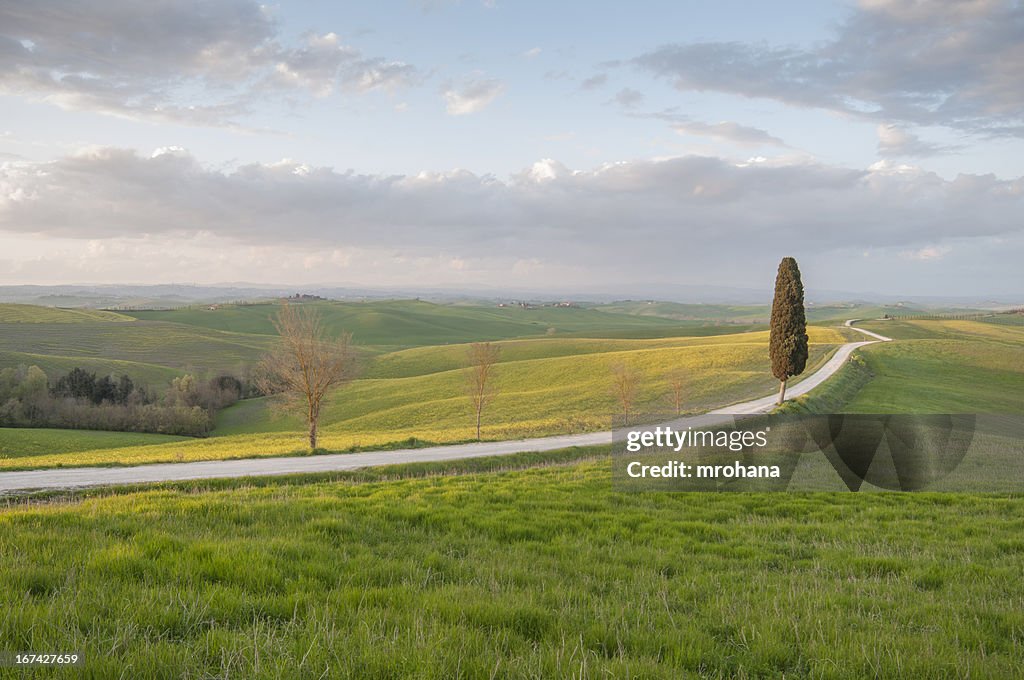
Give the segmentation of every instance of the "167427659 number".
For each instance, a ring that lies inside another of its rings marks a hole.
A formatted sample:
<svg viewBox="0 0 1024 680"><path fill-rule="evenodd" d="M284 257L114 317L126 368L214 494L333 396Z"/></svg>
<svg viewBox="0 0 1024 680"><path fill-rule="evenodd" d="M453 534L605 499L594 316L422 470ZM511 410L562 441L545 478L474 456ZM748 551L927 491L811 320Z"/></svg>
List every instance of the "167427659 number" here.
<svg viewBox="0 0 1024 680"><path fill-rule="evenodd" d="M78 666L83 663L84 657L81 653L73 652L40 653L36 652L21 652L7 653L0 651L0 667L56 666Z"/></svg>

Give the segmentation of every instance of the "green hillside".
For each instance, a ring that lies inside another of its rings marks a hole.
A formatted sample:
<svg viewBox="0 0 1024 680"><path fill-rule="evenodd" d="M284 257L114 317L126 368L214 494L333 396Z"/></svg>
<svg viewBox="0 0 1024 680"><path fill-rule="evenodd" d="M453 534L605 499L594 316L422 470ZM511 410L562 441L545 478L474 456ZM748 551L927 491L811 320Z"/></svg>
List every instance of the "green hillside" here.
<svg viewBox="0 0 1024 680"><path fill-rule="evenodd" d="M635 316L662 318L684 321L714 321L730 323L767 324L770 317L770 305L734 305L692 304L652 301L626 301L594 306L596 310ZM881 304L850 302L851 303L808 304L806 311L808 321L815 323L839 323L851 318L868 319L877 319L887 315L896 317L923 314L977 314L979 310L963 308L927 308L903 303Z"/></svg>
<svg viewBox="0 0 1024 680"><path fill-rule="evenodd" d="M769 305L732 305L710 304L693 304L658 301L622 301L600 305L596 305L594 309L605 312L647 317L665 318L674 320L767 323L770 310Z"/></svg>
<svg viewBox="0 0 1024 680"><path fill-rule="evenodd" d="M689 411L700 411L772 392L776 384L766 369L767 332L708 338L634 341L586 341L556 338L504 343L505 354L496 374L497 396L485 415L483 433L485 439L507 439L607 429L618 406L611 392L611 366L621 363L633 367L640 376L637 407L662 413L670 409L667 373L681 369L687 377L683 406ZM440 443L470 440L475 435L461 365L466 346L413 349L375 359L382 367L377 377L364 377L333 394L322 415L321 445L330 450L343 451L358 447L383 447L415 441ZM68 453L56 447L48 455L0 460L0 467L14 467L220 459L296 453L304 448L303 424L294 416L278 416L268 409L266 399L243 401L221 412L213 437L165 445L143 445L110 450L99 448ZM836 329L811 328L811 356L807 375L844 339Z"/></svg>
<svg viewBox="0 0 1024 680"><path fill-rule="evenodd" d="M44 323L48 324L63 323L122 322L135 321L132 317L109 311L86 309L67 309L20 304L0 303L0 324L27 323Z"/></svg>
<svg viewBox="0 0 1024 680"><path fill-rule="evenodd" d="M10 459L51 454L55 451L74 453L99 449L115 449L187 441L185 437L158 434L78 430L30 428L0 428L0 459Z"/></svg>
<svg viewBox="0 0 1024 680"><path fill-rule="evenodd" d="M0 369L34 365L40 368L53 380L77 367L82 368L99 376L114 375L128 375L135 383L157 388L166 386L175 378L184 372L180 369L143 362L83 356L59 356L34 353L5 351L0 353Z"/></svg>
<svg viewBox="0 0 1024 680"><path fill-rule="evenodd" d="M767 337L765 331L706 336L639 339L558 337L500 341L493 343L500 348L498 363L547 358L675 347L687 347L763 343ZM457 369L465 366L467 346L455 345L420 347L378 355L367 368L364 378L390 378L411 376ZM820 340L839 341L832 329L815 329L815 338Z"/></svg>
<svg viewBox="0 0 1024 680"><path fill-rule="evenodd" d="M637 408L664 413L669 407L668 371L683 370L688 378L684 407L689 411L700 411L771 392L775 380L764 370L766 334L754 334L730 343L687 345L506 361L499 366L496 377L497 394L488 412L486 432L489 438L510 438L564 432L571 417L584 429L610 428L610 416L619 409L611 392L611 366L622 363L635 367L641 376ZM360 380L339 392L322 416L324 434L344 434L392 432L427 437L417 432L443 430L470 435L464 373L460 368L409 377ZM270 419L258 416L261 401L252 401L226 410L218 433L255 433L269 429L301 431L298 419ZM834 345L812 345L811 365L820 360Z"/></svg>
<svg viewBox="0 0 1024 680"><path fill-rule="evenodd" d="M185 371L204 373L223 372L246 373L274 341L275 331L271 320L279 309L274 303L190 308L171 311L131 312L133 316L92 310L65 310L27 305L0 305L0 368L36 364L53 377L79 366L102 375L113 373L130 375L137 382L159 386ZM349 331L365 358L402 348L446 345L483 340L531 337L581 338L561 350L548 348L557 355L576 353L592 338L664 338L671 344L677 336L707 336L743 331L748 327L712 326L654 318L643 318L576 308L550 307L533 309L434 304L410 300L357 303L312 303L322 314L328 332ZM446 362L433 370L445 370L462 364L461 349L458 354L442 351L428 359ZM367 375L384 375L372 361ZM549 356L546 349L529 356Z"/></svg>
<svg viewBox="0 0 1024 680"><path fill-rule="evenodd" d="M358 345L401 347L433 345L545 335L551 333L588 333L598 337L621 331L648 331L660 334L686 335L685 326L668 319L650 318L646 319L582 308L550 307L524 309L517 307L484 307L464 305L442 305L412 300L390 301L302 303L314 307L323 315L324 325L330 332L349 331ZM238 333L275 334L272 319L277 311L277 304L252 304L194 308L165 311L128 312L134 317L143 320L169 322Z"/></svg>
<svg viewBox="0 0 1024 680"><path fill-rule="evenodd" d="M60 323L18 323L0 324L0 363L13 364L19 352L53 357L63 363L76 365L83 360L114 360L161 366L179 370L191 369L202 371L234 370L240 366L252 364L268 348L273 338L219 331L172 323L135 321L130 323L83 322L72 325Z"/></svg>
<svg viewBox="0 0 1024 680"><path fill-rule="evenodd" d="M868 345L857 352L858 360L849 364L832 380L797 402L801 408L821 412L836 411L856 413L995 413L1024 414L1024 328L994 325L975 321L892 321L857 324L897 339L897 342Z"/></svg>

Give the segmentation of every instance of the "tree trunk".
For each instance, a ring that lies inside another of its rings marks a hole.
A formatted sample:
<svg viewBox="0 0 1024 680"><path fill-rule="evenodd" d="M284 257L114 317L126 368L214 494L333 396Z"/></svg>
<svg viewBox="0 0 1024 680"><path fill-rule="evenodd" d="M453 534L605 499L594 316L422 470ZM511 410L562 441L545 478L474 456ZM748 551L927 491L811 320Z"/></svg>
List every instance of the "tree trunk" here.
<svg viewBox="0 0 1024 680"><path fill-rule="evenodd" d="M479 442L481 438L481 413L482 409L478 407L476 415L476 437Z"/></svg>
<svg viewBox="0 0 1024 680"><path fill-rule="evenodd" d="M307 414L309 429L309 438L310 450L313 451L317 448L318 440L319 403L313 402L311 399Z"/></svg>
<svg viewBox="0 0 1024 680"><path fill-rule="evenodd" d="M785 400L786 380L782 380L780 383L780 389L778 394L777 405L783 404Z"/></svg>

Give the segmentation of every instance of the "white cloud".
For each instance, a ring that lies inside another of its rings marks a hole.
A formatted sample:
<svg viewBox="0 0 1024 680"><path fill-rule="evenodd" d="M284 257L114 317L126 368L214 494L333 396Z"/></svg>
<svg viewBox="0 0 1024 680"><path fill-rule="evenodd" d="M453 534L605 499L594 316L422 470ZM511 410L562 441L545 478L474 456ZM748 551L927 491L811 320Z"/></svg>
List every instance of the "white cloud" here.
<svg viewBox="0 0 1024 680"><path fill-rule="evenodd" d="M183 157L189 157L190 155L187 150L179 146L168 146L164 147L159 147L152 152L151 158L156 158L165 155L169 155Z"/></svg>
<svg viewBox="0 0 1024 680"><path fill-rule="evenodd" d="M204 125L231 125L259 99L281 90L298 90L324 97L339 89L357 93L382 88L394 88L417 81L416 68L401 61L366 56L331 32L307 35L299 46L283 43L279 27L267 8L250 0L207 2L200 0L155 0L141 4L125 0L85 4L68 0L56 0L27 12L10 3L0 5L0 93L52 103L67 109L86 110L123 117Z"/></svg>
<svg viewBox="0 0 1024 680"><path fill-rule="evenodd" d="M448 83L442 88L442 95L446 103L446 112L451 115L466 115L482 111L503 93L505 88L503 83L494 79L471 79L459 85Z"/></svg>
<svg viewBox="0 0 1024 680"><path fill-rule="evenodd" d="M340 37L333 32L322 35L310 34L307 38L307 46L283 51L275 67L273 81L286 86L303 88L320 97L331 95L338 86L361 92L377 89L391 89L410 84L416 77L415 69L408 64L377 59L364 59L358 50L342 43Z"/></svg>
<svg viewBox="0 0 1024 680"><path fill-rule="evenodd" d="M525 51L522 56L528 59L533 59L540 55L543 51L541 47L534 47Z"/></svg>

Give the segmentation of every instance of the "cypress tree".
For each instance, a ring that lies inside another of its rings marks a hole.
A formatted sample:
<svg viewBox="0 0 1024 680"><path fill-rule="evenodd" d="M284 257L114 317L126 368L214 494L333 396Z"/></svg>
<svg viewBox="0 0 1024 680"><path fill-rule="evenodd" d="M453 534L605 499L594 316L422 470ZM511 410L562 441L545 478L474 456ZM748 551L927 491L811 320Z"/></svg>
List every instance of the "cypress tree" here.
<svg viewBox="0 0 1024 680"><path fill-rule="evenodd" d="M808 356L808 341L804 303L804 292L797 261L791 257L784 257L780 263L776 280L770 325L770 354L772 373L781 382L777 404L782 404L785 399L786 380L803 372Z"/></svg>

